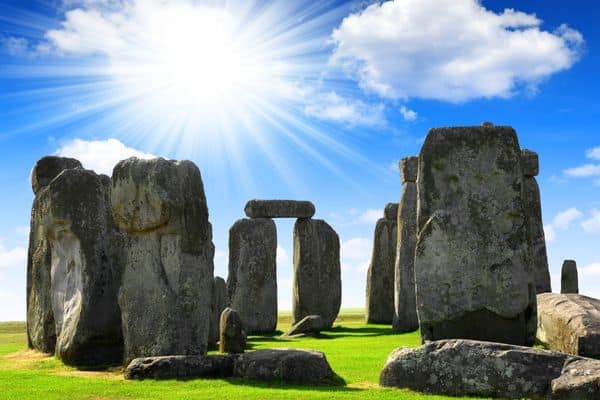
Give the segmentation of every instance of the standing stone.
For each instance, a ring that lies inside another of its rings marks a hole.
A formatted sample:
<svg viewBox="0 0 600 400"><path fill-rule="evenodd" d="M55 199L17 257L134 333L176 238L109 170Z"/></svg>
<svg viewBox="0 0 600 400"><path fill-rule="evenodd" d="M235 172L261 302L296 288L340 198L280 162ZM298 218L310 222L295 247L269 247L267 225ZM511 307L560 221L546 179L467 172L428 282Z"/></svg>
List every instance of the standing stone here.
<svg viewBox="0 0 600 400"><path fill-rule="evenodd" d="M397 204L390 203L386 206L384 214L385 218L379 219L376 224L373 245L373 251L367 275L366 300L366 321L369 323L391 324L394 316L394 268L396 256L397 216L392 213L398 210Z"/></svg>
<svg viewBox="0 0 600 400"><path fill-rule="evenodd" d="M541 201L539 186L535 178L539 172L539 162L537 153L527 150L522 150L522 163L524 178L523 182L524 186L524 207L527 223L532 256L532 260L535 277L536 293L551 292L551 284L547 256L545 237L543 227Z"/></svg>
<svg viewBox="0 0 600 400"><path fill-rule="evenodd" d="M576 263L574 260L565 260L562 267L561 274L561 293L566 294L572 293L573 294L579 294L578 281L578 275Z"/></svg>
<svg viewBox="0 0 600 400"><path fill-rule="evenodd" d="M244 353L246 345L246 333L243 328L242 321L239 314L234 310L228 307L222 312L220 319L220 332L219 349L221 353L226 353L233 354Z"/></svg>
<svg viewBox="0 0 600 400"><path fill-rule="evenodd" d="M114 219L119 228L126 233L124 272L119 297L125 346L125 366L134 358L167 355L204 355L207 350L212 292L214 247L212 243L212 230L208 217L208 210L200 172L192 162L159 159L141 160L134 157L117 163L113 171L111 200Z"/></svg>
<svg viewBox="0 0 600 400"><path fill-rule="evenodd" d="M65 169L82 168L81 163L75 159L50 156L42 158L38 161L32 171L32 189L35 195L31 213L29 245L27 267L27 325L28 347L46 353L54 353L56 341L55 325L52 307L50 285L51 287L51 252L50 245L47 239L44 224L44 215L41 209L38 193L44 188L58 175Z"/></svg>
<svg viewBox="0 0 600 400"><path fill-rule="evenodd" d="M324 220L298 219L294 227L294 255L293 259L294 267L293 298L293 325L299 322L308 315L321 315L324 325L321 329L329 329L337 317L341 303L341 283L340 246L338 234Z"/></svg>
<svg viewBox="0 0 600 400"><path fill-rule="evenodd" d="M216 349L219 338L219 322L222 311L226 308L227 302L227 292L226 283L223 278L216 276L213 281L212 292L212 298L210 320L210 326L208 343L210 348Z"/></svg>
<svg viewBox="0 0 600 400"><path fill-rule="evenodd" d="M311 202L307 201L281 200L258 200L254 199L247 202L244 210L246 215L251 218L311 218L315 213L315 207Z"/></svg>
<svg viewBox="0 0 600 400"><path fill-rule="evenodd" d="M231 228L229 232L229 271L227 285L230 306L238 312L242 321L244 328L248 333L257 332L274 332L277 324L277 294L276 271L276 255L277 241L276 226L272 219L264 218L238 220Z"/></svg>
<svg viewBox="0 0 600 400"><path fill-rule="evenodd" d="M121 318L117 297L121 277L120 248L120 236L115 229L110 208L110 178L104 175L97 175L92 171L80 169L70 169L62 172L43 190L39 192L39 205L44 218L44 228L51 251L51 297L56 336L56 355L66 364L87 367L121 363L123 351L123 339L121 329Z"/></svg>
<svg viewBox="0 0 600 400"><path fill-rule="evenodd" d="M536 320L535 286L523 199L523 173L521 167L521 154L516 133L512 127L470 127L438 128L430 130L419 156L418 189L418 233L415 257L415 274L418 315L423 341L447 338L463 338L515 344L533 344L535 340Z"/></svg>
<svg viewBox="0 0 600 400"><path fill-rule="evenodd" d="M408 157L400 161L400 169L403 188L397 219L397 247L395 263L395 271L394 298L395 310L393 322L393 329L397 332L411 332L418 328L418 321L416 303L414 268L414 259L417 236L417 187L416 183L418 170L418 157Z"/></svg>

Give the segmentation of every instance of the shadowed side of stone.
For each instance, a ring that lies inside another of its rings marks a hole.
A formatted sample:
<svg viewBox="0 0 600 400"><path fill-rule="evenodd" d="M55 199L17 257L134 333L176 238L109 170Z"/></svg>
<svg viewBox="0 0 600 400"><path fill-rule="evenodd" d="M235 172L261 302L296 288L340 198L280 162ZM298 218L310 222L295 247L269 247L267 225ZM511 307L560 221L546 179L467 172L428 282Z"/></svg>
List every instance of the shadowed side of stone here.
<svg viewBox="0 0 600 400"><path fill-rule="evenodd" d="M578 274L576 262L573 260L565 260L562 266L561 275L561 293L566 294L579 294L578 281Z"/></svg>
<svg viewBox="0 0 600 400"><path fill-rule="evenodd" d="M219 326L221 313L226 308L227 302L227 292L226 283L224 279L218 276L214 277L212 292L212 298L210 320L210 327L208 343L209 348L216 349L219 338L220 329Z"/></svg>
<svg viewBox="0 0 600 400"><path fill-rule="evenodd" d="M32 177L32 189L35 195L42 188L48 186L52 180L60 174L63 170L72 169L83 168L81 163L77 160L73 158L69 158L54 156L47 156L38 160L32 171L31 179Z"/></svg>
<svg viewBox="0 0 600 400"><path fill-rule="evenodd" d="M260 200L254 199L247 202L244 210L246 215L250 218L311 218L315 213L315 207L311 202L307 201L283 200Z"/></svg>
<svg viewBox="0 0 600 400"><path fill-rule="evenodd" d="M394 270L396 255L396 243L397 231L396 220L390 220L383 218L377 221L374 234L372 255L370 264L367 273L366 298L366 321L369 323L391 324L394 316Z"/></svg>
<svg viewBox="0 0 600 400"><path fill-rule="evenodd" d="M127 367L124 374L125 379L137 380L150 379L178 379L182 380L198 378L230 378L233 374L233 369L236 356L232 355L207 355L205 356L167 356L140 358L132 360Z"/></svg>
<svg viewBox="0 0 600 400"><path fill-rule="evenodd" d="M241 318L237 312L228 307L223 310L220 319L220 332L219 349L221 353L229 353L231 354L244 353L246 345L247 336L243 326Z"/></svg>

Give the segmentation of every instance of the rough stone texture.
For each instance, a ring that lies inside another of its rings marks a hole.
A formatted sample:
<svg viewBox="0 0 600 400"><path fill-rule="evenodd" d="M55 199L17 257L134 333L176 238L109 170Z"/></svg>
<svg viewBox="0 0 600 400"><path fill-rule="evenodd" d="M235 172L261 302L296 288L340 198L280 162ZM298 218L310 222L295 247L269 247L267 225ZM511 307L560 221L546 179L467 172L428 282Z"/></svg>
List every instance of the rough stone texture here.
<svg viewBox="0 0 600 400"><path fill-rule="evenodd" d="M523 184L524 188L523 194L524 208L527 224L529 237L536 289L536 293L551 292L551 285L542 217L541 199L539 187L535 177L539 171L537 154L528 150L522 150L522 161L524 176Z"/></svg>
<svg viewBox="0 0 600 400"><path fill-rule="evenodd" d="M579 399L598 399L600 394L597 387L600 380L600 361L571 357L565 354L550 351L497 343L466 340L445 340L434 342L430 342L419 348L400 348L391 353L380 376L380 386L406 388L419 391L455 396L468 396L546 399L552 398ZM584 363L590 375L584 375ZM573 394L583 394L580 398Z"/></svg>
<svg viewBox="0 0 600 400"><path fill-rule="evenodd" d="M250 352L240 355L236 360L234 366L234 377L265 381L276 381L303 384L328 384L333 382L335 376L324 354L318 351L290 349L267 349Z"/></svg>
<svg viewBox="0 0 600 400"><path fill-rule="evenodd" d="M311 202L307 201L283 200L260 200L254 199L247 202L244 210L247 216L251 218L311 218L315 213L315 207Z"/></svg>
<svg viewBox="0 0 600 400"><path fill-rule="evenodd" d="M29 245L27 267L27 325L28 347L47 353L53 353L55 349L56 338L55 325L52 309L50 288L51 284L51 248L46 236L44 221L44 214L40 211L41 206L37 194L34 198L31 213ZM77 168L82 168L81 163L75 159L50 156L40 159L32 170L32 188L35 195L45 187L61 172L66 169Z"/></svg>
<svg viewBox="0 0 600 400"><path fill-rule="evenodd" d="M226 308L228 300L227 299L227 289L225 280L223 278L216 276L213 281L212 292L212 298L210 320L210 326L208 344L209 348L216 349L219 338L220 331L219 333L220 318L222 311Z"/></svg>
<svg viewBox="0 0 600 400"><path fill-rule="evenodd" d="M389 220L385 218L378 220L375 229L371 261L367 273L366 296L366 321L369 323L391 324L394 317L394 271L396 256L397 229L396 220Z"/></svg>
<svg viewBox="0 0 600 400"><path fill-rule="evenodd" d="M44 189L38 192L40 212L44 217L43 228L50 247L51 259L51 293L52 311L57 338L55 352L66 364L88 367L118 363L122 360L123 340L121 330L120 311L117 300L122 268L119 253L121 237L115 230L110 209L110 178L104 175L97 175L92 171L80 169L70 169L62 172Z"/></svg>
<svg viewBox="0 0 600 400"><path fill-rule="evenodd" d="M561 274L561 293L566 294L579 294L578 285L578 273L576 263L574 260L565 260L562 267Z"/></svg>
<svg viewBox="0 0 600 400"><path fill-rule="evenodd" d="M523 175L520 167L521 153L516 134L512 127L472 127L438 128L430 130L419 156L418 203L418 235L415 257L415 276L419 322L423 339L464 338L515 344L533 344L535 340L536 320L535 286L523 199Z"/></svg>
<svg viewBox="0 0 600 400"><path fill-rule="evenodd" d="M235 354L244 352L246 345L246 341L247 337L242 325L242 321L238 313L234 310L228 307L222 313L220 319L220 333L219 348L220 352L225 353Z"/></svg>
<svg viewBox="0 0 600 400"><path fill-rule="evenodd" d="M131 158L118 163L113 170L113 184L111 196L113 216L119 228L128 233L125 246L125 264L119 300L122 312L122 321L125 344L125 365L135 358L166 355L202 355L206 353L207 347L212 296L214 247L212 243L212 230L208 218L208 210L199 169L191 161L168 161L163 159L143 160Z"/></svg>
<svg viewBox="0 0 600 400"><path fill-rule="evenodd" d="M546 293L538 295L537 299L538 311L538 322L537 339L553 350L570 354L596 358L600 358L600 300L576 294L565 294Z"/></svg>
<svg viewBox="0 0 600 400"><path fill-rule="evenodd" d="M230 306L238 312L242 320L244 328L248 333L255 332L274 332L277 324L277 297L276 264L277 232L275 224L272 219L264 218L255 219L243 219L236 221L229 231L229 271L227 285Z"/></svg>
<svg viewBox="0 0 600 400"><path fill-rule="evenodd" d="M384 218L390 221L396 222L398 213L399 205L398 203L389 203L385 205L384 214Z"/></svg>
<svg viewBox="0 0 600 400"><path fill-rule="evenodd" d="M397 227L396 256L394 270L394 306L393 329L398 332L410 332L415 330L419 327L417 314L414 269L414 259L417 235L417 188L416 184L418 164L418 157L407 157L400 161L402 174L403 190L397 218Z"/></svg>
<svg viewBox="0 0 600 400"><path fill-rule="evenodd" d="M321 315L324 325L322 329L330 328L337 317L341 303L341 283L340 244L338 234L324 220L298 219L294 227L294 255L293 259L294 267L293 298L293 325L309 315Z"/></svg>
<svg viewBox="0 0 600 400"><path fill-rule="evenodd" d="M125 370L124 375L126 379L136 380L151 379L176 379L183 380L197 378L228 378L232 376L235 356L231 355L207 355L205 356L163 356L157 357L139 358L132 360Z"/></svg>
<svg viewBox="0 0 600 400"><path fill-rule="evenodd" d="M295 337L312 336L319 333L321 329L324 325L323 321L320 315L309 315L304 318L300 321L292 326L283 336L288 337Z"/></svg>

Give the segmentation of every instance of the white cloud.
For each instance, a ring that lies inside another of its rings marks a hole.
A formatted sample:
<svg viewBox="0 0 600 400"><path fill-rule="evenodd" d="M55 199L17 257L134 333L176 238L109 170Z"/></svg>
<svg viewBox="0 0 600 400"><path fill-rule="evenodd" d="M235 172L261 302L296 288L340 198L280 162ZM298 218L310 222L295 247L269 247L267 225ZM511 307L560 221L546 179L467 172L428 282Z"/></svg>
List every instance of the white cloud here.
<svg viewBox="0 0 600 400"><path fill-rule="evenodd" d="M596 147L586 150L586 157L591 159L600 160L600 146L599 146L597 147Z"/></svg>
<svg viewBox="0 0 600 400"><path fill-rule="evenodd" d="M277 245L276 254L276 264L278 269L280 270L283 268L287 270L292 270L293 268L292 261L286 249L279 245Z"/></svg>
<svg viewBox="0 0 600 400"><path fill-rule="evenodd" d="M153 154L143 152L125 145L117 139L112 138L105 140L93 140L89 141L80 139L75 139L66 143L56 151L55 155L66 157L72 157L78 159L86 169L91 169L98 173L106 174L110 176L114 166L120 161L132 157L136 157L144 159L156 158Z"/></svg>
<svg viewBox="0 0 600 400"><path fill-rule="evenodd" d="M555 241L556 239L556 232L553 226L551 225L544 225L544 234L546 242L548 242L550 243Z"/></svg>
<svg viewBox="0 0 600 400"><path fill-rule="evenodd" d="M13 37L1 38L0 36L0 44L9 55L14 56L19 56L23 55L27 53L29 48L29 44L28 40L24 38Z"/></svg>
<svg viewBox="0 0 600 400"><path fill-rule="evenodd" d="M401 106L399 110L405 121L411 122L416 120L418 116L418 113L413 110L409 109L405 106Z"/></svg>
<svg viewBox="0 0 600 400"><path fill-rule="evenodd" d="M369 266L373 244L371 239L364 237L356 237L346 241L342 240L341 245L341 259L342 269L347 272L366 272Z"/></svg>
<svg viewBox="0 0 600 400"><path fill-rule="evenodd" d="M4 305L6 306L0 307L0 321L24 321L26 313L25 291L21 290L18 295L10 291L0 291L0 304Z"/></svg>
<svg viewBox="0 0 600 400"><path fill-rule="evenodd" d="M376 223L379 219L383 218L383 209L368 209L358 217L361 222L372 224Z"/></svg>
<svg viewBox="0 0 600 400"><path fill-rule="evenodd" d="M581 268L578 268L578 274L581 276L600 276L600 263L592 263L590 264L585 266Z"/></svg>
<svg viewBox="0 0 600 400"><path fill-rule="evenodd" d="M343 97L333 91L326 93L318 94L306 97L306 104L304 108L305 114L322 120L347 124L352 127L357 126L375 126L382 125L385 119L384 114L384 105L380 103L376 104L371 104L355 99Z"/></svg>
<svg viewBox="0 0 600 400"><path fill-rule="evenodd" d="M27 261L27 248L18 246L11 249L7 249L4 245L0 239L0 268L25 268Z"/></svg>
<svg viewBox="0 0 600 400"><path fill-rule="evenodd" d="M372 4L364 10L347 16L331 35L335 46L330 63L341 67L359 82L360 87L384 97L394 99L411 97L459 102L477 98L509 97L523 85L531 91L544 79L559 71L570 68L578 59L583 41L582 34L563 24L553 32L540 30L541 22L535 15L508 9L498 14L485 8L476 0L397 0Z"/></svg>
<svg viewBox="0 0 600 400"><path fill-rule="evenodd" d="M583 177L600 176L600 165L596 164L586 164L581 166L567 169L564 172L565 175L572 177Z"/></svg>
<svg viewBox="0 0 600 400"><path fill-rule="evenodd" d="M592 216L581 223L581 225L584 231L588 233L596 233L600 232L600 210L596 209L592 209Z"/></svg>
<svg viewBox="0 0 600 400"><path fill-rule="evenodd" d="M553 220L552 225L554 227L561 230L567 230L571 223L583 216L582 212L575 208L570 208L556 214Z"/></svg>

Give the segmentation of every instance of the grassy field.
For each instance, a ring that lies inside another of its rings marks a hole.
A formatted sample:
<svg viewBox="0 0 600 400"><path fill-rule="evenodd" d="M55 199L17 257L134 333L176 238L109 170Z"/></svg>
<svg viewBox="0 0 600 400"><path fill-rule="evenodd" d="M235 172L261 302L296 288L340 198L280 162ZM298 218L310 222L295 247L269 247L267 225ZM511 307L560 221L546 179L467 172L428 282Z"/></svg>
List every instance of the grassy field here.
<svg viewBox="0 0 600 400"><path fill-rule="evenodd" d="M281 339L277 337L250 337L249 344L250 349L288 347L320 350L325 353L334 371L346 381L346 387L317 387L250 382L237 379L178 381L125 381L122 377L122 371L92 372L79 371L65 366L57 359L26 349L25 323L0 323L0 399L74 399L97 400L138 399L296 399L451 399L443 396L428 396L404 390L382 389L377 386L379 373L389 353L398 346L418 346L421 340L416 332L402 335L393 334L389 327L378 325L365 325L362 310L344 310L332 330L323 333L319 338ZM279 329L283 331L289 327L291 316L285 314L280 317Z"/></svg>

